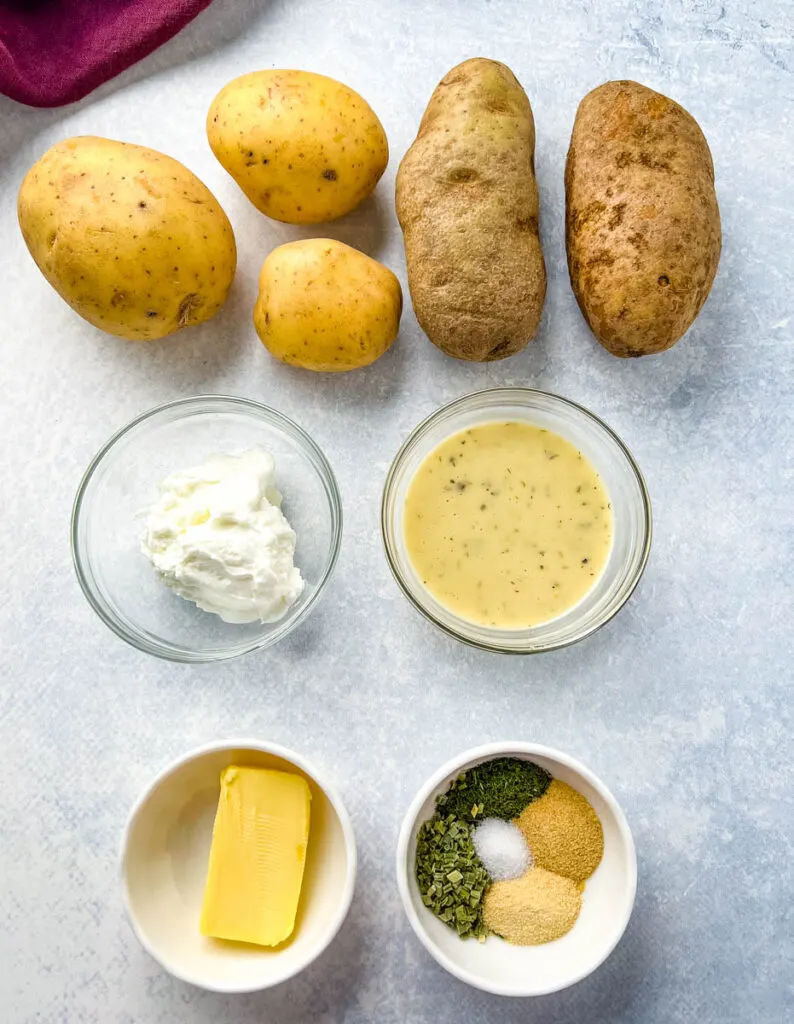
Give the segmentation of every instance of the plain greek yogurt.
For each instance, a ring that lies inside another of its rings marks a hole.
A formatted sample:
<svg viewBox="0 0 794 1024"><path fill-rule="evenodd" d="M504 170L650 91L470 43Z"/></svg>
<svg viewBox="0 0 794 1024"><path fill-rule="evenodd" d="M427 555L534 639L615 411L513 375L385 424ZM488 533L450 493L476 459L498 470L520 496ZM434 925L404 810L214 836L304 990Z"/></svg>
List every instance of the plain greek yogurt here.
<svg viewBox="0 0 794 1024"><path fill-rule="evenodd" d="M280 508L282 497L275 485L275 459L264 449L253 449L237 454L212 456L200 465L170 474L160 485L161 499L141 514L145 519L145 531L140 548L161 580L178 595L230 623L274 622L282 618L306 585L294 561L296 535Z"/></svg>

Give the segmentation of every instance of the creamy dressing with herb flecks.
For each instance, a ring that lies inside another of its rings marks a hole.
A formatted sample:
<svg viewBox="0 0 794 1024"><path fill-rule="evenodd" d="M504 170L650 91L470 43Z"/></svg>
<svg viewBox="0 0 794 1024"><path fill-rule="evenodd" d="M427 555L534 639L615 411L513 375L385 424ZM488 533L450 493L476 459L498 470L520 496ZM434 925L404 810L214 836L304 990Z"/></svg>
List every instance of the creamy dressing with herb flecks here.
<svg viewBox="0 0 794 1024"><path fill-rule="evenodd" d="M441 604L458 616L478 624L507 629L523 628L549 621L576 605L593 585L605 566L612 544L613 519L608 494L595 468L570 442L552 432L524 422L488 422L450 436L427 456L409 485L404 512L404 536L410 560L425 586Z"/></svg>

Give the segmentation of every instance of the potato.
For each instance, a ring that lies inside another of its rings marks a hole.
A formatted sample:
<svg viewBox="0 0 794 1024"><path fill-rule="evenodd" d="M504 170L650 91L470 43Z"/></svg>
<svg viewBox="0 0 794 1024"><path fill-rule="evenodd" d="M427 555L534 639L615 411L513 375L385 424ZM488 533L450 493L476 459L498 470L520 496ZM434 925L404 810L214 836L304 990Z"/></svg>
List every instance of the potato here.
<svg viewBox="0 0 794 1024"><path fill-rule="evenodd" d="M263 343L273 356L285 363L317 371L345 371L371 364L389 348L397 335L402 307L402 295L399 281L389 269L368 256L342 243L329 239L309 239L284 244L272 251L263 264L259 281L259 294L254 311L254 324Z"/></svg>
<svg viewBox="0 0 794 1024"><path fill-rule="evenodd" d="M322 75L289 69L248 73L228 83L214 99L207 117L207 134L213 153L254 205L268 217L294 224L309 224L336 219L350 212L372 193L388 162L388 144L382 125L366 101L349 87Z"/></svg>
<svg viewBox="0 0 794 1024"><path fill-rule="evenodd" d="M584 97L577 111L566 166L566 236L569 271L573 290L585 319L601 345L620 358L660 352L673 346L691 326L709 294L717 269L721 246L720 216L714 186L713 161L705 138L695 119L673 100L632 81L609 81Z"/></svg>
<svg viewBox="0 0 794 1024"><path fill-rule="evenodd" d="M47 280L75 311L99 329L130 340L154 340L211 318L224 304L236 270L236 247L231 225L212 193L180 162L152 149L87 135L66 140L50 148L25 176L18 197L19 224L30 253Z"/></svg>
<svg viewBox="0 0 794 1024"><path fill-rule="evenodd" d="M538 229L538 192L534 172L534 122L529 100L512 72L504 64L477 57L454 67L439 83L422 118L417 137L403 159L397 177L396 198L397 214L404 233L409 286L417 319L431 341L450 356L480 362L501 359L521 350L536 333L545 295L546 276Z"/></svg>

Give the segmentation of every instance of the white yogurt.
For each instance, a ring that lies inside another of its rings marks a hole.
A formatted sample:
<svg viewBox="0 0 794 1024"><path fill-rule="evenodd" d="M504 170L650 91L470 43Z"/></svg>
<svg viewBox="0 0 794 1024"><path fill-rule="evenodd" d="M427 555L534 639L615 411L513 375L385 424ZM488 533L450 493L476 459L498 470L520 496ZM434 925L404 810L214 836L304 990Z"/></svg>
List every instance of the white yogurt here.
<svg viewBox="0 0 794 1024"><path fill-rule="evenodd" d="M275 462L272 454L262 449L253 449L239 454L213 456L201 465L174 473L162 481L160 501L144 512L147 527L140 547L163 582L185 599L231 623L274 622L282 618L301 593L305 583L294 563L296 536L280 508L282 498L275 486Z"/></svg>

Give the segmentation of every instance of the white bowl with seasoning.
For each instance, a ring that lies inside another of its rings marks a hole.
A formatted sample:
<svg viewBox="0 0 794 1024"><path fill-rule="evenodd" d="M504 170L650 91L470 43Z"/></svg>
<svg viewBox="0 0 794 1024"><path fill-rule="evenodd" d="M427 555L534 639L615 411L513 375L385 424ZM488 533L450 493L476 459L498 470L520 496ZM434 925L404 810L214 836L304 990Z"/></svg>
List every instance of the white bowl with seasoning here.
<svg viewBox="0 0 794 1024"><path fill-rule="evenodd" d="M636 852L628 823L616 799L600 779L584 765L564 753L542 745L517 741L494 743L467 750L450 760L429 778L413 800L404 819L398 841L396 868L398 886L407 918L420 941L439 964L458 979L478 989L498 995L524 997L545 995L569 987L589 975L606 960L621 938L627 926L635 900L637 880ZM437 799L462 772L501 756L533 761L586 798L600 819L604 837L603 859L586 883L580 915L567 935L542 945L515 946L491 934L484 942L459 938L456 931L439 920L424 904L415 875L417 836L422 824L434 815Z"/></svg>
<svg viewBox="0 0 794 1024"><path fill-rule="evenodd" d="M387 560L400 588L415 608L441 630L461 641L488 651L522 654L554 650L584 639L609 621L628 600L640 580L650 552L652 528L650 499L641 473L626 445L608 425L587 409L561 396L526 388L501 388L472 393L437 410L414 430L398 452L387 475L382 499L381 524Z"/></svg>
<svg viewBox="0 0 794 1024"><path fill-rule="evenodd" d="M144 791L130 814L122 839L121 870L123 901L131 926L145 950L175 977L202 988L223 993L245 993L269 988L294 976L315 960L334 940L348 912L356 883L357 857L354 830L343 801L330 780L301 755L276 744L247 739L209 744L188 753L164 769ZM294 932L287 941L273 948L204 937L199 928L211 842L220 789L220 774L229 765L274 769L304 776L311 792L309 840Z"/></svg>

